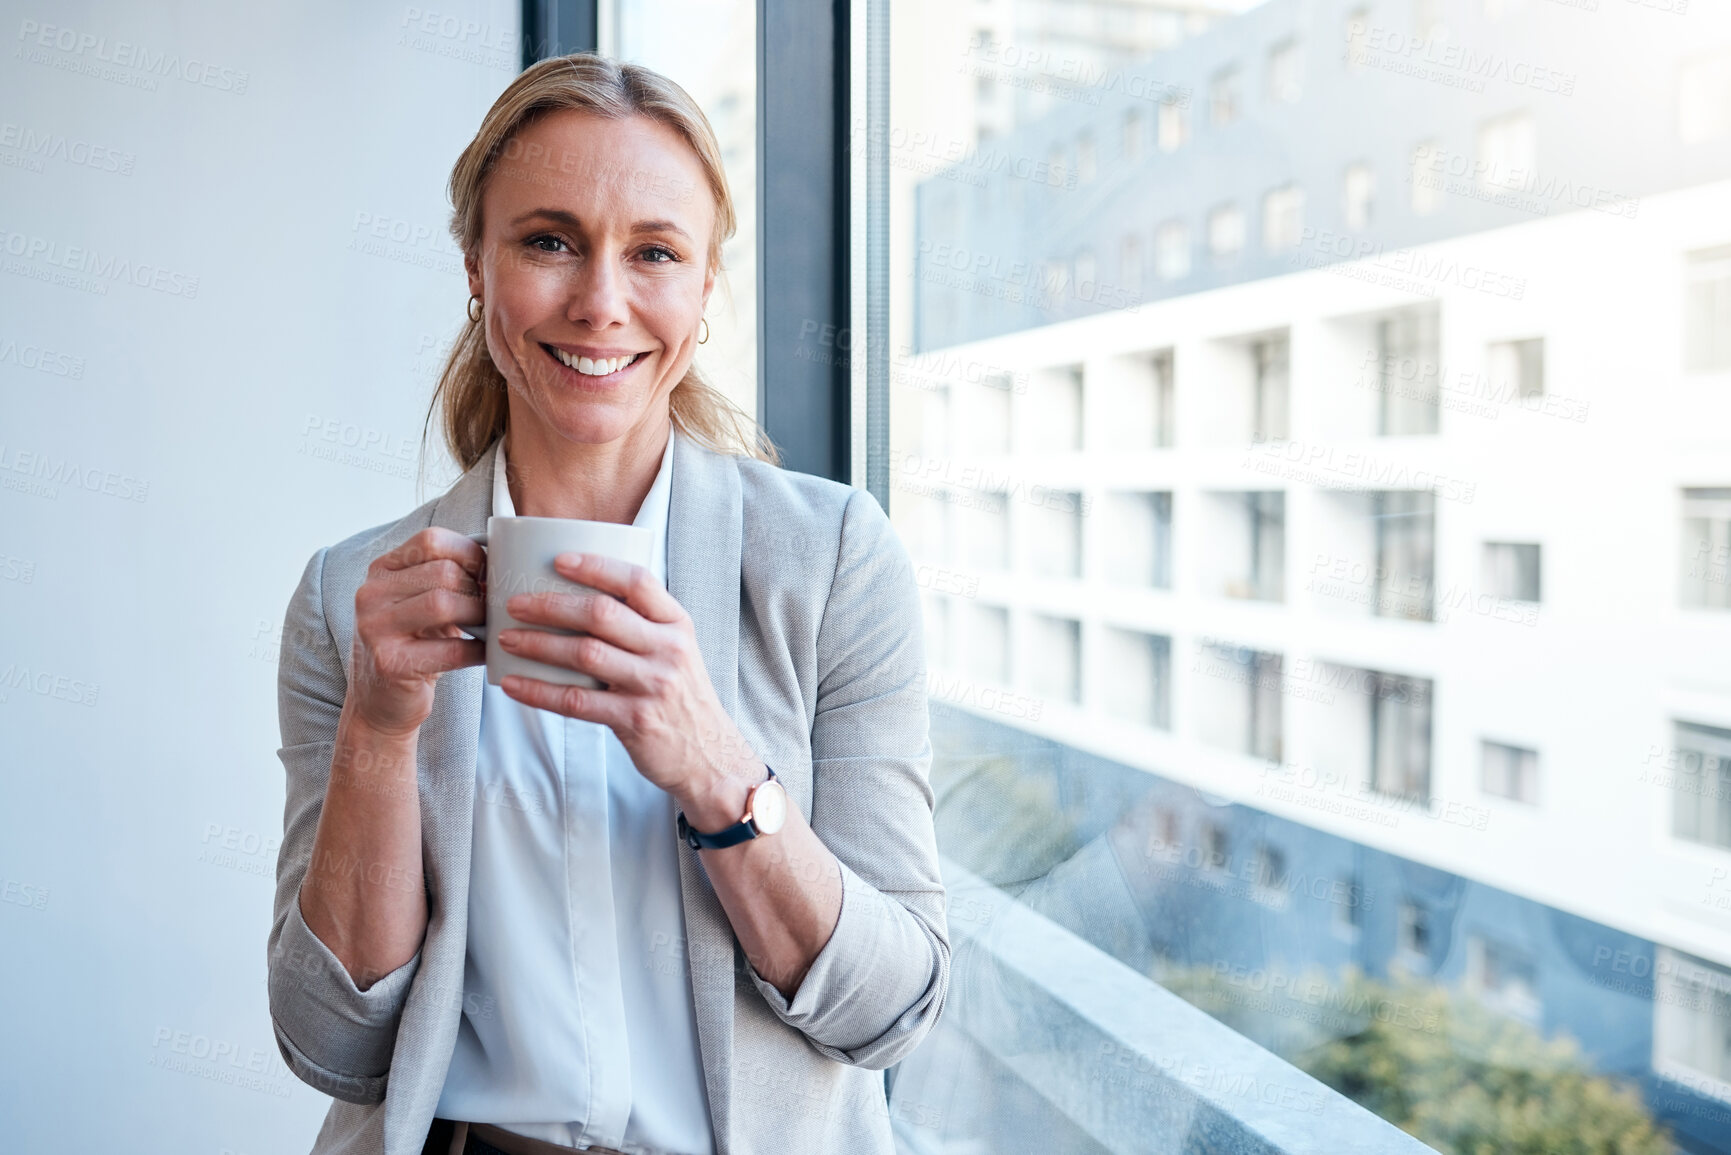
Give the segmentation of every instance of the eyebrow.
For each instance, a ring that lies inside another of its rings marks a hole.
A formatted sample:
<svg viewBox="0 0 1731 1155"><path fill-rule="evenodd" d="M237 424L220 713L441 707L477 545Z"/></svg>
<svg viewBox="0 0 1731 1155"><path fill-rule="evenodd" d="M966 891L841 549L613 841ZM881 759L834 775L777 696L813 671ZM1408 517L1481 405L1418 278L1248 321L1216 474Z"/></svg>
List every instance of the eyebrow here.
<svg viewBox="0 0 1731 1155"><path fill-rule="evenodd" d="M577 216L565 210L548 208L536 208L521 214L512 221L514 227L537 218L547 219L573 229L581 229L581 222ZM635 233L658 232L671 232L690 240L689 234L674 222L664 219L653 219L634 222L631 230Z"/></svg>

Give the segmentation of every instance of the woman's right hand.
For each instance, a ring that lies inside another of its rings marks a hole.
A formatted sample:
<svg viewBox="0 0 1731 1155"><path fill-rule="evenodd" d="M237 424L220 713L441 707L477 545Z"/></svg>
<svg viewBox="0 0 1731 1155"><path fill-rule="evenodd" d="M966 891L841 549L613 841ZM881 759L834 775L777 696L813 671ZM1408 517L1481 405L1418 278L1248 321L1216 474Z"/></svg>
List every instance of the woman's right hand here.
<svg viewBox="0 0 1731 1155"><path fill-rule="evenodd" d="M458 532L437 526L422 530L396 548L374 560L356 594L356 628L352 654L352 675L344 711L380 735L405 736L417 730L431 712L437 679L444 672L485 662L485 643L461 636L458 626L484 624L485 606L482 590L485 554L481 546Z"/></svg>

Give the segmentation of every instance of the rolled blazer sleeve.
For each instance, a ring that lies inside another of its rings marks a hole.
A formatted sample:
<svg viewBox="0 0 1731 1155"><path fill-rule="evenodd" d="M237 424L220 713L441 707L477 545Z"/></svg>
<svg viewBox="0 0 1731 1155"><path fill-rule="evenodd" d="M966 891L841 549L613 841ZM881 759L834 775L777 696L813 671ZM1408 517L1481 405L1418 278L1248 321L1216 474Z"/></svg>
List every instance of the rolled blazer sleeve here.
<svg viewBox="0 0 1731 1155"><path fill-rule="evenodd" d="M323 569L327 551L322 549L310 560L288 607L279 653L279 717L283 746L278 752L286 773L284 833L279 851L273 922L268 943L268 998L275 1035L286 1064L306 1083L334 1097L359 1104L382 1101L401 1012L420 961L420 955L361 989L329 948L305 925L299 902L329 778L336 731L348 683L324 608Z"/></svg>
<svg viewBox="0 0 1731 1155"><path fill-rule="evenodd" d="M751 978L774 1012L831 1059L870 1069L884 1069L909 1053L937 1021L948 989L950 953L934 830L921 610L911 565L883 510L869 493L857 490L846 503L834 578L818 634L818 693L812 732L812 829L840 862L843 891L838 923L790 1001L752 969Z"/></svg>

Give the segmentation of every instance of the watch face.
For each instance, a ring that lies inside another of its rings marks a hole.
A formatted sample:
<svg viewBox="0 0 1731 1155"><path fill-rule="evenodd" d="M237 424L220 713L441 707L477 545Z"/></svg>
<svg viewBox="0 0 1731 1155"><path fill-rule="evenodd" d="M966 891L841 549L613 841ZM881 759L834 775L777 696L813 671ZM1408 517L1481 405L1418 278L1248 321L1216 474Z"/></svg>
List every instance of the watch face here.
<svg viewBox="0 0 1731 1155"><path fill-rule="evenodd" d="M779 780L771 779L756 788L752 796L751 809L752 821L759 834L774 834L783 827L787 814L787 795Z"/></svg>

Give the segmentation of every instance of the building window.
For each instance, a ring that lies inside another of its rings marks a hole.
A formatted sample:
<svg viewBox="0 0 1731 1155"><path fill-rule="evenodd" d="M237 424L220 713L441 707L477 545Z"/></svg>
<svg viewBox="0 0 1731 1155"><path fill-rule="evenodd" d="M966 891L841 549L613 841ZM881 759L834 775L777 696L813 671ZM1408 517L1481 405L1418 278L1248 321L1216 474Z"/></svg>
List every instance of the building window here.
<svg viewBox="0 0 1731 1155"><path fill-rule="evenodd" d="M1379 793L1428 803L1430 794L1431 680L1391 674L1371 672L1368 679L1375 696L1372 710L1371 787Z"/></svg>
<svg viewBox="0 0 1731 1155"><path fill-rule="evenodd" d="M1075 703L1080 701L1080 623L1076 620L1031 613L1025 620L1027 626L1025 644L1020 656L1020 681L1032 693L1047 699Z"/></svg>
<svg viewBox="0 0 1731 1155"><path fill-rule="evenodd" d="M1020 524L1015 531L1023 539L1021 564L1026 572L1041 578L1075 579L1081 576L1081 496L1078 492L1043 491L1044 500L1020 511Z"/></svg>
<svg viewBox="0 0 1731 1155"><path fill-rule="evenodd" d="M1168 491L1109 494L1104 504L1105 528L1106 577L1113 582L1147 588L1171 589L1172 494Z"/></svg>
<svg viewBox="0 0 1731 1155"><path fill-rule="evenodd" d="M1465 975L1465 987L1477 995L1481 1003L1495 1010L1530 1023L1537 1023L1543 1008L1538 995L1537 970L1533 959L1523 951L1482 936L1468 936Z"/></svg>
<svg viewBox="0 0 1731 1155"><path fill-rule="evenodd" d="M1731 970L1665 947L1657 947L1652 969L1654 980L1654 1067L1658 1073L1722 1100L1731 1100Z"/></svg>
<svg viewBox="0 0 1731 1155"><path fill-rule="evenodd" d="M1376 491L1372 504L1377 556L1375 615L1427 622L1433 619L1435 515L1435 495L1428 491Z"/></svg>
<svg viewBox="0 0 1731 1155"><path fill-rule="evenodd" d="M1297 40L1285 40L1271 49L1267 59L1266 92L1269 99L1281 102L1297 102L1302 95L1302 57Z"/></svg>
<svg viewBox="0 0 1731 1155"><path fill-rule="evenodd" d="M1343 181L1343 215L1346 227L1351 230L1360 231L1368 228L1373 218L1375 187L1374 172L1368 164L1362 162L1351 165L1346 169Z"/></svg>
<svg viewBox="0 0 1731 1155"><path fill-rule="evenodd" d="M1142 248L1140 238L1132 234L1124 237L1121 241L1119 267L1120 288L1133 293L1140 293L1143 282Z"/></svg>
<svg viewBox="0 0 1731 1155"><path fill-rule="evenodd" d="M1195 725L1200 739L1211 745L1276 762L1283 756L1282 707L1284 696L1283 656L1224 644L1209 643L1201 646L1195 668Z"/></svg>
<svg viewBox="0 0 1731 1155"><path fill-rule="evenodd" d="M1251 867L1251 879L1254 897L1265 905L1284 906L1288 896L1288 869L1284 852L1266 843L1259 843Z"/></svg>
<svg viewBox="0 0 1731 1155"><path fill-rule="evenodd" d="M1484 583L1488 594L1495 598L1536 603L1541 600L1541 546L1535 543L1486 542L1484 548Z"/></svg>
<svg viewBox="0 0 1731 1155"><path fill-rule="evenodd" d="M1083 133L1078 140L1077 180L1080 185L1092 182L1097 174L1097 157L1094 137L1089 133Z"/></svg>
<svg viewBox="0 0 1731 1155"><path fill-rule="evenodd" d="M1414 147L1409 168L1410 204L1412 212L1419 216L1426 216L1434 212L1439 205L1443 179L1442 174L1434 169L1438 156L1439 146L1433 141L1428 141Z"/></svg>
<svg viewBox="0 0 1731 1155"><path fill-rule="evenodd" d="M1680 141L1685 145L1700 144L1723 137L1731 130L1731 52L1720 51L1708 56L1684 63L1679 70L1677 127Z"/></svg>
<svg viewBox="0 0 1731 1155"><path fill-rule="evenodd" d="M1282 490L1221 494L1225 501L1219 512L1225 515L1215 529L1222 539L1240 537L1242 552L1233 547L1225 571L1222 591L1227 597L1269 601L1284 601L1285 494ZM1226 518L1239 522L1235 527Z"/></svg>
<svg viewBox="0 0 1731 1155"><path fill-rule="evenodd" d="M1047 161L1049 185L1056 190L1065 188L1073 178L1068 166L1066 153L1060 146L1054 146L1049 150Z"/></svg>
<svg viewBox="0 0 1731 1155"><path fill-rule="evenodd" d="M1367 49L1370 27L1368 10L1360 8L1349 13L1345 23L1346 61L1348 72L1357 72L1363 69L1367 61Z"/></svg>
<svg viewBox="0 0 1731 1155"><path fill-rule="evenodd" d="M1132 630L1106 628L1101 635L1103 661L1099 668L1110 673L1100 683L1102 703L1107 713L1130 722L1163 730L1170 729L1171 642L1169 637Z"/></svg>
<svg viewBox="0 0 1731 1155"><path fill-rule="evenodd" d="M1157 128L1157 145L1162 152L1169 153L1176 151L1186 141L1187 129L1185 109L1177 100L1169 98L1161 101L1158 109Z"/></svg>
<svg viewBox="0 0 1731 1155"><path fill-rule="evenodd" d="M1074 259L1074 280L1072 294L1078 301L1091 302L1097 297L1097 263L1093 251L1085 249L1079 252Z"/></svg>
<svg viewBox="0 0 1731 1155"><path fill-rule="evenodd" d="M1226 871L1230 865L1230 836L1224 825L1216 822L1204 822L1203 827L1202 850L1204 868L1217 871Z"/></svg>
<svg viewBox="0 0 1731 1155"><path fill-rule="evenodd" d="M967 601L956 606L957 613L951 624L954 631L954 652L963 673L985 683L1001 685L1008 683L1008 647L1009 633L1007 608Z"/></svg>
<svg viewBox="0 0 1731 1155"><path fill-rule="evenodd" d="M1379 432L1381 436L1428 435L1438 432L1440 404L1440 327L1438 310L1433 307L1407 310L1382 319L1377 324L1380 375L1379 390Z"/></svg>
<svg viewBox="0 0 1731 1155"><path fill-rule="evenodd" d="M1331 895L1334 901L1333 924L1337 932L1350 939L1356 939L1362 930L1364 897L1358 875L1347 875L1337 880Z"/></svg>
<svg viewBox="0 0 1731 1155"><path fill-rule="evenodd" d="M1491 192L1501 189L1520 189L1530 187L1534 179L1536 141L1533 119L1527 113L1519 112L1499 117L1483 123L1478 134L1478 154L1479 186L1482 191Z"/></svg>
<svg viewBox="0 0 1731 1155"><path fill-rule="evenodd" d="M1731 730L1690 723L1676 722L1674 731L1673 830L1676 837L1723 848L1731 848Z"/></svg>
<svg viewBox="0 0 1731 1155"><path fill-rule="evenodd" d="M1687 261L1685 287L1685 344L1684 357L1685 369L1691 372L1716 372L1731 370L1731 246L1689 254Z"/></svg>
<svg viewBox="0 0 1731 1155"><path fill-rule="evenodd" d="M1245 227L1242 213L1235 205L1220 205L1210 212L1208 219L1208 240L1210 252L1217 261L1226 261L1236 257L1243 247Z"/></svg>
<svg viewBox="0 0 1731 1155"><path fill-rule="evenodd" d="M1237 120L1241 112L1240 77L1237 67L1228 67L1215 73L1210 82L1209 93L1210 123L1216 127L1228 125Z"/></svg>
<svg viewBox="0 0 1731 1155"><path fill-rule="evenodd" d="M1263 204L1263 245L1269 252L1295 248L1299 244L1303 223L1304 195L1301 187L1288 185L1273 190L1266 194Z"/></svg>
<svg viewBox="0 0 1731 1155"><path fill-rule="evenodd" d="M1703 488L1683 490L1683 510L1681 574L1681 603L1684 608L1731 610L1731 488Z"/></svg>
<svg viewBox="0 0 1731 1155"><path fill-rule="evenodd" d="M1143 118L1140 110L1133 108L1126 111L1122 124L1122 153L1126 162L1135 162L1141 158L1143 147Z"/></svg>
<svg viewBox="0 0 1731 1155"><path fill-rule="evenodd" d="M1538 804L1538 751L1484 739L1481 744L1481 788L1487 794L1529 804Z"/></svg>
<svg viewBox="0 0 1731 1155"><path fill-rule="evenodd" d="M1540 338L1491 343L1488 349L1489 373L1493 387L1499 396L1511 396L1519 400L1541 395L1545 392L1544 371L1544 340Z"/></svg>
<svg viewBox="0 0 1731 1155"><path fill-rule="evenodd" d="M1166 350L1153 355L1151 366L1153 373L1154 401L1154 444L1157 449L1171 447L1175 441L1174 360L1172 351Z"/></svg>
<svg viewBox="0 0 1731 1155"><path fill-rule="evenodd" d="M1290 365L1290 345L1288 336L1284 333L1270 339L1253 342L1251 350L1254 370L1252 408L1252 439L1258 441L1285 440L1289 435Z"/></svg>
<svg viewBox="0 0 1731 1155"><path fill-rule="evenodd" d="M1433 942L1432 916L1427 907L1408 898L1400 903L1397 926L1397 949L1400 961L1409 969L1424 972L1430 970L1430 958Z"/></svg>
<svg viewBox="0 0 1731 1155"><path fill-rule="evenodd" d="M1155 232L1155 272L1163 281L1172 281L1181 279L1189 274L1191 266L1191 245L1187 226L1181 222L1171 221L1162 224Z"/></svg>

